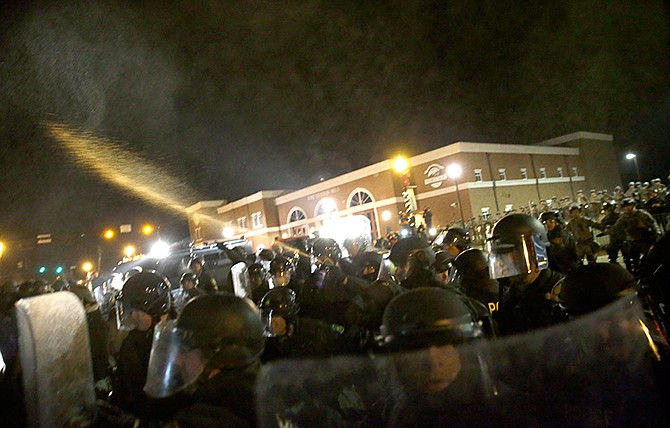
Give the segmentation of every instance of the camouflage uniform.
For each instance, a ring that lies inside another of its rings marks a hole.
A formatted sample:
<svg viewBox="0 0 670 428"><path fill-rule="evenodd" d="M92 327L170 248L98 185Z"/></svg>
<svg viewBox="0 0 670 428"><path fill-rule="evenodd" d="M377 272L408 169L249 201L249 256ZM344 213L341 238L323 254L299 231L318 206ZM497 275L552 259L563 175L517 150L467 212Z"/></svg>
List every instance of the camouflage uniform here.
<svg viewBox="0 0 670 428"><path fill-rule="evenodd" d="M599 251L599 246L594 240L591 228L600 228L600 226L595 222L588 218L581 216L571 220L566 227L569 232L574 236L577 242L577 255L580 261L586 256L588 262L595 262L597 252Z"/></svg>
<svg viewBox="0 0 670 428"><path fill-rule="evenodd" d="M627 269L634 274L639 266L640 256L646 253L661 233L660 229L654 218L646 211L636 209L630 212L624 212L612 228L612 232L622 234L626 242L625 246L624 257Z"/></svg>

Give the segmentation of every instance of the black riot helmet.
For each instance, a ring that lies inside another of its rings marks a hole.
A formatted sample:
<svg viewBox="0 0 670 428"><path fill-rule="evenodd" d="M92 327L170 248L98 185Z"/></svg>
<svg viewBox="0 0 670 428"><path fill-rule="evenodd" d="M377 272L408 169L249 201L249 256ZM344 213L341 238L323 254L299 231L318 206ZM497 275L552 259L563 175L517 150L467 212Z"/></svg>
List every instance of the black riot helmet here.
<svg viewBox="0 0 670 428"><path fill-rule="evenodd" d="M260 302L259 307L262 319L266 322L266 336L275 336L272 326L272 317L280 317L284 319L287 325L291 325L295 321L300 309L295 292L289 288L285 287L278 287L267 292Z"/></svg>
<svg viewBox="0 0 670 428"><path fill-rule="evenodd" d="M622 207L629 206L635 206L636 204L636 203L635 199L631 198L625 198L621 201L621 205Z"/></svg>
<svg viewBox="0 0 670 428"><path fill-rule="evenodd" d="M548 268L547 248L550 244L545 229L540 221L527 214L511 214L502 218L493 226L491 238L487 239L486 248L488 254L490 277L494 279L510 277L523 274L529 274L536 270L542 270Z"/></svg>
<svg viewBox="0 0 670 428"><path fill-rule="evenodd" d="M471 244L471 238L469 233L465 228L454 227L447 230L442 243L443 246L454 246L462 250L469 248Z"/></svg>
<svg viewBox="0 0 670 428"><path fill-rule="evenodd" d="M387 306L383 315L383 322L380 328L383 344L393 351L425 348L450 344L455 344L481 337L483 333L479 324L474 319L470 309L461 296L455 291L433 287L421 287L403 293L393 298Z"/></svg>
<svg viewBox="0 0 670 428"><path fill-rule="evenodd" d="M236 370L243 370L259 361L264 348L263 326L258 311L253 303L247 299L228 294L198 296L188 302L176 320L162 322L156 327L145 388L145 392L152 397L161 398L168 397L193 385L198 381L206 381L213 369Z"/></svg>
<svg viewBox="0 0 670 428"><path fill-rule="evenodd" d="M468 249L460 254L453 260L453 264L457 270L466 274L485 272L488 270L488 260L485 253L478 249Z"/></svg>
<svg viewBox="0 0 670 428"><path fill-rule="evenodd" d="M254 263L249 266L247 270L248 275L253 287L254 288L261 285L267 278L267 272L265 268L262 264L258 263Z"/></svg>
<svg viewBox="0 0 670 428"><path fill-rule="evenodd" d="M601 206L601 209L603 213L615 208L616 208L617 205L615 201L611 200L607 200L603 202Z"/></svg>
<svg viewBox="0 0 670 428"><path fill-rule="evenodd" d="M545 223L550 220L553 220L559 223L559 224L563 224L563 220L559 212L555 210L544 212L543 212L538 218L540 222Z"/></svg>
<svg viewBox="0 0 670 428"><path fill-rule="evenodd" d="M275 275L281 272L293 272L294 268L293 264L291 260L283 256L277 256L271 261L269 269L271 275Z"/></svg>
<svg viewBox="0 0 670 428"><path fill-rule="evenodd" d="M405 266L411 253L417 250L426 250L430 249L430 245L425 238L418 236L411 236L411 237L400 239L394 244L388 257L396 266L400 267ZM433 260L434 258L434 252L433 254Z"/></svg>
<svg viewBox="0 0 670 428"><path fill-rule="evenodd" d="M335 265L337 264L341 257L341 249L335 240L330 238L318 238L313 244L312 254L318 260L318 264Z"/></svg>
<svg viewBox="0 0 670 428"><path fill-rule="evenodd" d="M619 265L610 263L593 263L581 266L571 271L562 282L558 284L552 292L570 317L574 317L594 311L625 296L635 292L638 284L633 275Z"/></svg>
<svg viewBox="0 0 670 428"><path fill-rule="evenodd" d="M262 249L259 253L258 257L260 261L265 261L269 262L274 258L275 254L273 250L269 249Z"/></svg>
<svg viewBox="0 0 670 428"><path fill-rule="evenodd" d="M116 298L117 320L119 328L131 329L135 327L129 316L133 310L138 310L144 312L152 317L156 323L162 315L169 313L171 306L170 295L171 285L168 279L155 271L143 271L128 278Z"/></svg>
<svg viewBox="0 0 670 428"><path fill-rule="evenodd" d="M433 265L435 272L439 273L444 272L450 270L454 259L452 255L445 251L439 251L435 253L435 261Z"/></svg>

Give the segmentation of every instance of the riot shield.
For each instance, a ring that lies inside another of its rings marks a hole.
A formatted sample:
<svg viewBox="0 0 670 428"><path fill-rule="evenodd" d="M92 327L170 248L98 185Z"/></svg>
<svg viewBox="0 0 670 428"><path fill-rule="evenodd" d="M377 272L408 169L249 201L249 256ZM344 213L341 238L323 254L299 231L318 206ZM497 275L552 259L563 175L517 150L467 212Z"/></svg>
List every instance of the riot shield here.
<svg viewBox="0 0 670 428"><path fill-rule="evenodd" d="M628 298L616 302L590 315L543 330L491 341L482 339L462 344L445 344L399 353L379 353L374 356L342 357L326 360L291 360L265 365L257 385L258 421L261 427L299 426L414 427L451 426L538 426L560 427L627 426L668 426L666 386L660 353L638 300Z"/></svg>
<svg viewBox="0 0 670 428"><path fill-rule="evenodd" d="M395 283L400 283L394 275L395 267L389 258L390 252L386 253L382 254L380 265L378 272L377 280L390 282Z"/></svg>
<svg viewBox="0 0 670 428"><path fill-rule="evenodd" d="M249 281L248 270L247 265L243 262L239 262L234 265L230 268L231 273L233 286L235 295L242 298L248 297L251 298L252 293L250 279Z"/></svg>
<svg viewBox="0 0 670 428"><path fill-rule="evenodd" d="M61 428L74 419L92 420L95 413L95 394L86 317L82 304L74 294L67 292L58 292L19 300L15 305L19 338L19 355L22 371L28 425L32 427L48 427Z"/></svg>

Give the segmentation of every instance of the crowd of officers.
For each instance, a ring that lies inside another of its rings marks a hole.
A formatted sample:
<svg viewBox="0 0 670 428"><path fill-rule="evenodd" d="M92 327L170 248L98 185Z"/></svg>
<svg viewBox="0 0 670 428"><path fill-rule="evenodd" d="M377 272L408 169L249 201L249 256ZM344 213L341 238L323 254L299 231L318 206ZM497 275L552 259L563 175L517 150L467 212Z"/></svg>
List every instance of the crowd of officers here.
<svg viewBox="0 0 670 428"><path fill-rule="evenodd" d="M558 210L548 210L535 216L517 212L501 218L492 228L484 251L472 247L471 233L461 228L448 229L439 243L432 243L419 233L401 239L392 235L389 252L374 246L363 237L347 239L342 248L334 239L320 238L302 248L285 247L278 241L272 248L238 261L246 266L243 286L236 287L241 278L231 279L231 284L217 285L201 259L194 259L176 289L159 272L133 272L111 302L98 302L84 286L70 287L86 307L97 393L104 402L100 408L101 425L186 426L254 426L258 423L256 396L261 366L281 360L327 358L339 355L359 355L366 358L377 353L399 354L397 371L407 397L423 397L407 408L407 400L368 410L364 425L342 409L328 409L351 426L428 426L458 421L457 417L421 407L428 396L453 396L458 371L444 368L454 357L455 345L483 339L514 335L554 325L596 310L625 296L640 292L657 312L659 349L666 349L664 307L667 297L663 285L668 278L668 235L658 240L660 230L650 215L637 207L637 200L623 197L618 205L605 201L599 207L605 214L598 223L584 216L584 205L567 206L567 217ZM623 248L629 272L616 263L616 253L610 253L612 263L596 263L591 227L609 234L617 252ZM17 289L2 288L2 329L9 329L12 302L18 298ZM301 426L297 420L316 420L299 412L277 416L278 426ZM402 351L433 349L423 364L401 359ZM115 350L105 318L118 323L118 328L128 332ZM3 334L2 353L12 366L11 334ZM303 412L319 412L320 406L304 406Z"/></svg>

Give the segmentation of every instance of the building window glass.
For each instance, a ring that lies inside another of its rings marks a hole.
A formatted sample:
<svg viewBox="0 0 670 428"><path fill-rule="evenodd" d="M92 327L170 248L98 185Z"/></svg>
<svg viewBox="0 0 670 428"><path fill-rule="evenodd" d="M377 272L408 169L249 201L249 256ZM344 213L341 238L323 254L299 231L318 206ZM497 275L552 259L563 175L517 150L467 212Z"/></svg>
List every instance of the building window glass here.
<svg viewBox="0 0 670 428"><path fill-rule="evenodd" d="M197 241L202 240L202 236L201 229L200 227L196 227L194 230L195 240Z"/></svg>
<svg viewBox="0 0 670 428"><path fill-rule="evenodd" d="M501 168L497 171L499 172L499 177L501 181L503 181L507 180L506 174L506 170L505 168Z"/></svg>
<svg viewBox="0 0 670 428"><path fill-rule="evenodd" d="M289 212L288 221L289 223L304 220L306 219L306 213L301 208L297 207L295 207Z"/></svg>
<svg viewBox="0 0 670 428"><path fill-rule="evenodd" d="M542 167L543 168L539 168L539 172L540 178L547 178L547 175L546 168Z"/></svg>
<svg viewBox="0 0 670 428"><path fill-rule="evenodd" d="M251 214L252 222L252 226L254 229L259 228L263 226L262 219L262 213L260 212L256 212Z"/></svg>
<svg viewBox="0 0 670 428"><path fill-rule="evenodd" d="M572 174L574 177L578 176L578 171L577 167L572 167Z"/></svg>
<svg viewBox="0 0 670 428"><path fill-rule="evenodd" d="M373 202L373 198L367 191L363 190L357 190L352 193L349 199L348 207L351 208Z"/></svg>
<svg viewBox="0 0 670 428"><path fill-rule="evenodd" d="M242 230L246 230L247 228L247 217L245 216L246 217L241 217L237 219L238 228Z"/></svg>
<svg viewBox="0 0 670 428"><path fill-rule="evenodd" d="M520 171L521 179L526 180L528 179L527 168L520 168Z"/></svg>
<svg viewBox="0 0 670 428"><path fill-rule="evenodd" d="M563 168L562 167L558 167L557 170L557 176L560 177L564 177L563 170Z"/></svg>
<svg viewBox="0 0 670 428"><path fill-rule="evenodd" d="M483 181L482 174L482 170L480 169L475 169L474 171L475 181L477 182L481 182Z"/></svg>

